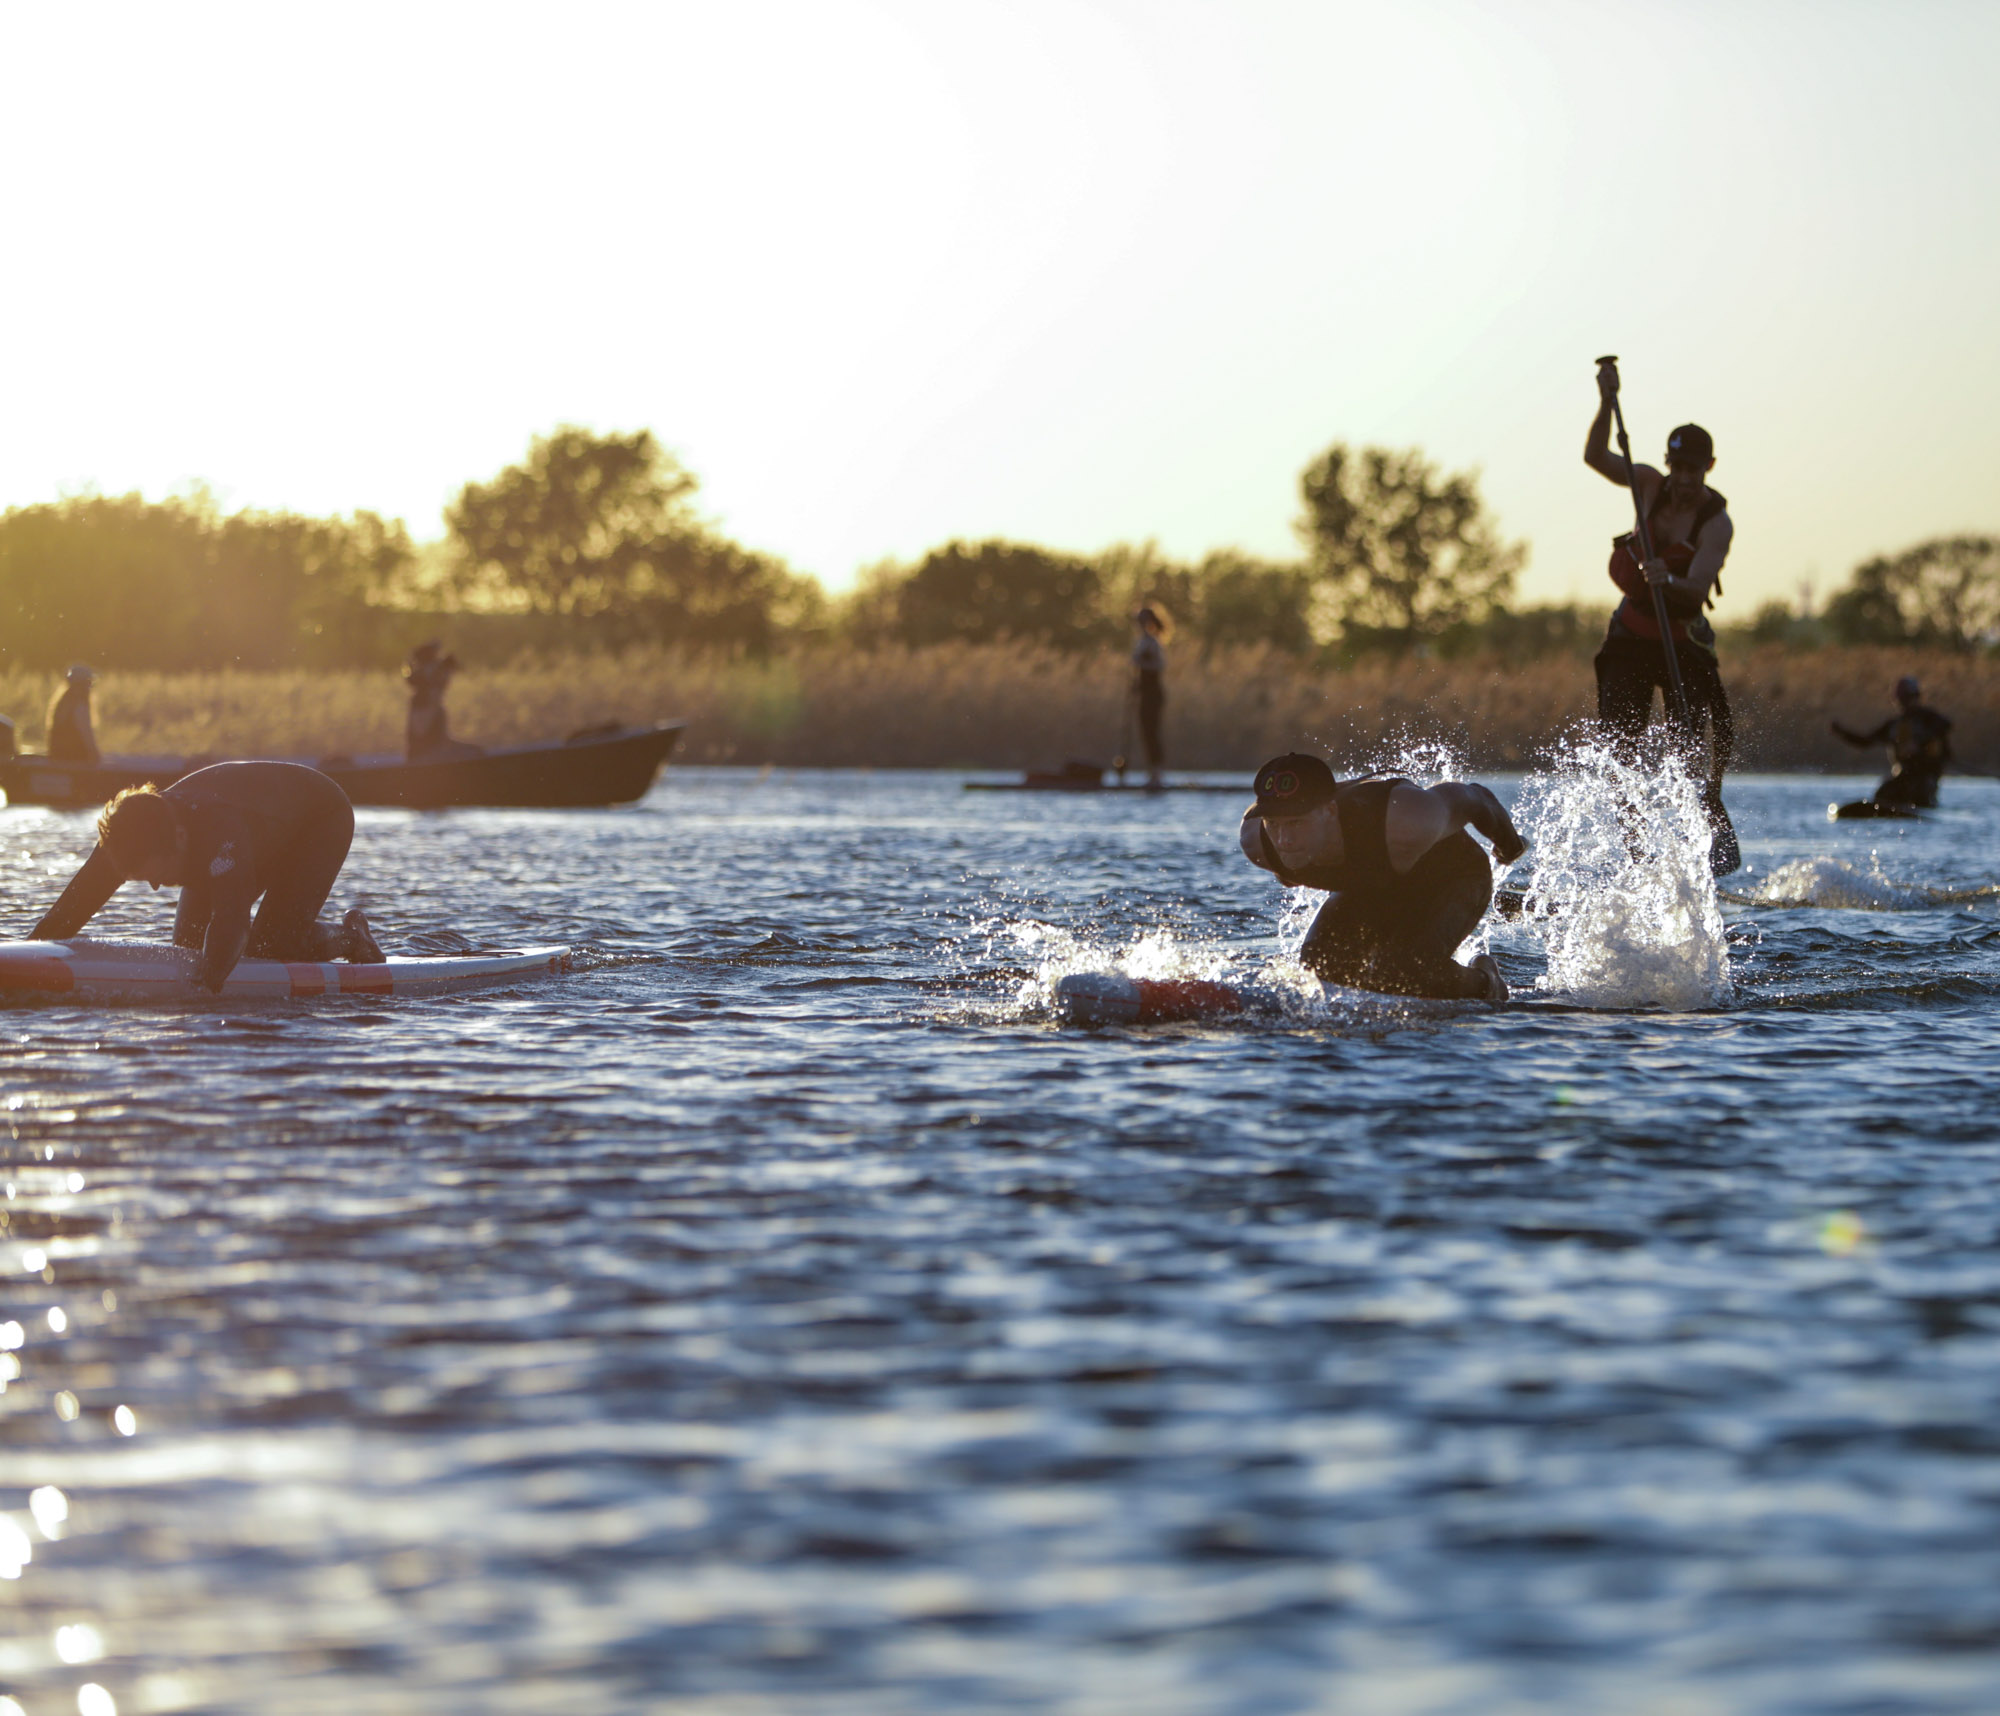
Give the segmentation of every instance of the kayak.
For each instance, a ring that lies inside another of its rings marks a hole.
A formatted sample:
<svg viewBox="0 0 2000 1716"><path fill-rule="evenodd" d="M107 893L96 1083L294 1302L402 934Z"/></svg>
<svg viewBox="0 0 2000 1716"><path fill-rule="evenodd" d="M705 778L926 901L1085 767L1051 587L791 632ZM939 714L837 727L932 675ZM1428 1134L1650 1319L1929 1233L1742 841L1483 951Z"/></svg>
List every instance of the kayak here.
<svg viewBox="0 0 2000 1716"><path fill-rule="evenodd" d="M567 973L573 961L568 947L546 946L496 954L394 957L378 964L241 959L223 985L222 996L238 998L302 998L338 995L402 995L459 989L498 980ZM193 951L160 944L78 941L20 941L0 943L0 995L11 997L59 996L81 1001L109 999L174 1000L205 997L192 980L198 957Z"/></svg>

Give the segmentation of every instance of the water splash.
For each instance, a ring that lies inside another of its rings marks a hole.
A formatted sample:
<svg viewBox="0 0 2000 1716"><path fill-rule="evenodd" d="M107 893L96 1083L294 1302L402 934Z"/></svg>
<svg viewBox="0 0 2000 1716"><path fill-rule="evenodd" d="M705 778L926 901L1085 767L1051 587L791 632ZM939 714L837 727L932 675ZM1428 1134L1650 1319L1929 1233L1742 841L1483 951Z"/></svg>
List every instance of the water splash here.
<svg viewBox="0 0 2000 1716"><path fill-rule="evenodd" d="M1515 820L1531 843L1535 874L1526 892L1524 920L1543 943L1548 965L1536 988L1587 1006L1684 1010L1720 1005L1731 996L1731 982L1725 933L1709 861L1711 832L1697 784L1676 757L1638 767L1621 759L1600 743L1575 744L1550 771L1529 777L1516 804Z"/></svg>
<svg viewBox="0 0 2000 1716"><path fill-rule="evenodd" d="M1878 859L1872 853L1866 870L1834 857L1799 858L1779 866L1747 898L1766 905L1804 905L1832 908L1884 910L1904 909L1931 903L1931 890L1898 885L1880 871Z"/></svg>
<svg viewBox="0 0 2000 1716"><path fill-rule="evenodd" d="M1054 989L1063 977L1075 974L1117 973L1138 979L1220 982L1241 993L1250 1012L1296 1020L1322 1019L1329 1011L1325 990L1316 977L1286 953L1262 962L1212 942L1183 937L1168 929L1152 929L1125 943L1103 940L1033 920L1014 920L995 927L1033 967L1018 982L1001 1012L1010 1018L1041 1018L1058 1012Z"/></svg>
<svg viewBox="0 0 2000 1716"><path fill-rule="evenodd" d="M1741 903L1766 906L1891 911L1980 903L2000 896L2000 885L1986 884L1958 887L1912 885L1898 882L1882 872L1878 855L1871 853L1866 868L1829 856L1796 859L1779 866L1757 888L1746 894L1727 896Z"/></svg>

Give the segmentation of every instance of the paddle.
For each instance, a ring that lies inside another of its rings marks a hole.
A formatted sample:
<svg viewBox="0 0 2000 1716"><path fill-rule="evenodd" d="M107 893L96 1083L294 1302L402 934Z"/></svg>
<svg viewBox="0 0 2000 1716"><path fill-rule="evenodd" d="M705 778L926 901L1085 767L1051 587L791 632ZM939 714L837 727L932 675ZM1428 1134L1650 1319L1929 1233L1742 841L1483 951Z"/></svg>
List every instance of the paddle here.
<svg viewBox="0 0 2000 1716"><path fill-rule="evenodd" d="M1649 563L1655 558L1645 507L1641 500L1635 475L1631 445L1622 413L1615 354L1597 359L1600 368L1609 365L1612 371L1611 402L1619 450L1627 465L1628 483L1633 497L1636 525L1644 562ZM1663 586L1649 581L1671 692L1674 716L1685 732L1693 731L1669 618Z"/></svg>

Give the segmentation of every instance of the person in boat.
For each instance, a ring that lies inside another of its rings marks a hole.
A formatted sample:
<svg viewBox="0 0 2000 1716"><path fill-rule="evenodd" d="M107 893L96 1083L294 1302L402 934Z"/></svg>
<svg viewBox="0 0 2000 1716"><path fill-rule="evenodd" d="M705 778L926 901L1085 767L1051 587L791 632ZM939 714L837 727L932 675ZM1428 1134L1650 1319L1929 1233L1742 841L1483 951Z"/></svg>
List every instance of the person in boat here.
<svg viewBox="0 0 2000 1716"><path fill-rule="evenodd" d="M1595 660L1598 720L1625 754L1633 754L1650 721L1656 689L1665 703L1675 742L1699 780L1715 834L1718 874L1738 867L1733 836L1720 793L1734 745L1733 715L1718 669L1715 634L1703 611L1721 594L1720 575L1734 535L1725 497L1705 481L1715 464L1712 436L1698 424L1683 424L1668 437L1665 474L1648 464L1629 462L1610 445L1618 374L1609 361L1599 367L1600 407L1590 426L1584 456L1587 465L1612 483L1632 490L1647 525L1655 558L1646 561L1636 529L1614 539L1609 571L1622 596ZM1656 587L1663 593L1687 705L1684 716L1675 712L1652 592Z"/></svg>
<svg viewBox="0 0 2000 1716"><path fill-rule="evenodd" d="M481 755L481 747L450 738L444 699L448 686L461 667L455 655L444 653L440 642L433 640L419 644L408 657L403 672L410 699L406 722L406 756L409 761L434 761Z"/></svg>
<svg viewBox="0 0 2000 1716"><path fill-rule="evenodd" d="M95 676L93 670L83 663L68 668L64 684L50 703L46 724L46 751L49 761L94 766L100 762L100 751L94 736L90 698Z"/></svg>
<svg viewBox="0 0 2000 1716"><path fill-rule="evenodd" d="M1135 637L1131 653L1132 671L1132 696L1136 705L1140 735L1148 771L1147 786L1151 791L1164 788L1161 722L1165 698L1166 640L1171 633L1171 622L1164 609L1146 604L1134 613Z"/></svg>
<svg viewBox="0 0 2000 1716"><path fill-rule="evenodd" d="M1505 1001L1508 990L1495 961L1486 953L1463 965L1454 956L1484 915L1493 896L1492 864L1467 829L1483 834L1505 864L1520 858L1527 846L1494 793L1478 784L1449 782L1425 789L1401 777L1367 777L1340 783L1324 760L1296 752L1266 762L1255 778L1256 801L1243 814L1238 837L1246 857L1287 884L1331 891L1305 937L1299 957L1322 980L1392 994Z"/></svg>
<svg viewBox="0 0 2000 1716"><path fill-rule="evenodd" d="M149 785L120 792L99 814L96 847L31 934L36 941L75 937L126 880L181 889L172 941L202 953L196 981L217 993L242 956L300 963L342 959L355 963L384 962L362 910L350 909L336 927L317 920L351 845L355 814L345 794L332 779L305 765L267 761L225 762L197 770L162 790Z"/></svg>
<svg viewBox="0 0 2000 1716"><path fill-rule="evenodd" d="M1875 804L1892 808L1933 808L1938 802L1938 782L1952 758L1949 736L1951 721L1923 702L1919 680L1907 675L1899 679L1893 689L1899 712L1868 733L1857 733L1837 721L1831 723L1832 732L1858 749L1887 743L1891 761L1890 771L1872 797Z"/></svg>

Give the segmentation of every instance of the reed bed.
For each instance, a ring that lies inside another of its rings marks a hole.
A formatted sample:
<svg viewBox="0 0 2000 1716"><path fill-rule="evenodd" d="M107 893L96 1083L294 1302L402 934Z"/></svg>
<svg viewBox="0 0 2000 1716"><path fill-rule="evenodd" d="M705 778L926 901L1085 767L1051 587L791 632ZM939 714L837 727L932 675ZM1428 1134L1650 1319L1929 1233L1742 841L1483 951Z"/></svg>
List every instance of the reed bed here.
<svg viewBox="0 0 2000 1716"><path fill-rule="evenodd" d="M450 698L454 734L493 746L557 736L607 720L690 719L680 761L794 766L1048 768L1074 758L1104 764L1138 744L1126 726L1124 660L1005 644L868 651L816 649L760 661L655 650L512 663L467 671ZM1172 656L1165 730L1171 768L1245 771L1276 751L1314 745L1351 765L1411 741L1445 741L1473 767L1525 767L1590 715L1595 691L1589 659L1556 655L1523 662L1375 660L1337 671L1257 648L1204 653L1184 646ZM222 756L395 752L401 745L404 696L391 672L245 672L107 675L94 696L99 741L106 751ZM1796 652L1767 648L1725 653L1724 676L1739 716L1739 768L1772 770L1867 769L1873 762L1829 734L1828 718L1868 727L1890 712L1890 689L1899 673L1918 672L1930 699L1954 719L1959 757L1975 769L2000 767L2000 661L1876 648ZM0 674L0 712L12 715L22 748L39 749L54 675Z"/></svg>

